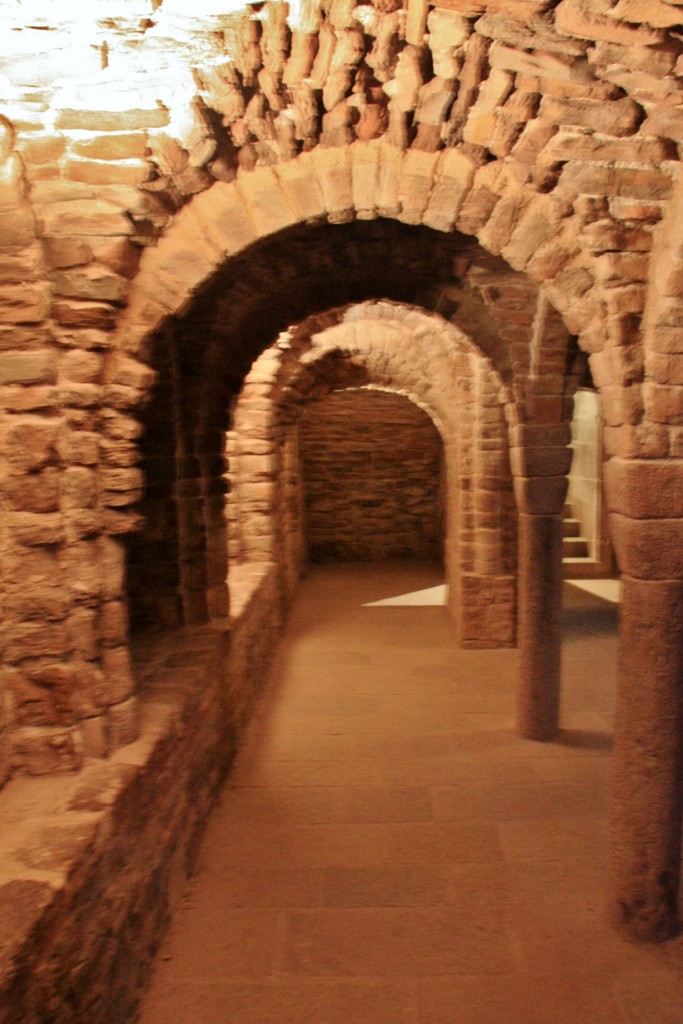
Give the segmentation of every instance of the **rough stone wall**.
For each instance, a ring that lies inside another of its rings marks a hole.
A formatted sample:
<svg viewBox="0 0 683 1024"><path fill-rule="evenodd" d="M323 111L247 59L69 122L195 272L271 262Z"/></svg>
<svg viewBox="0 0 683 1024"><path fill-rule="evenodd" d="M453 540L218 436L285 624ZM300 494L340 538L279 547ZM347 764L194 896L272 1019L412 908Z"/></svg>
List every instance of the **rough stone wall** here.
<svg viewBox="0 0 683 1024"><path fill-rule="evenodd" d="M300 442L306 502L306 535L309 557L314 561L379 559L389 557L441 558L443 541L442 442L428 415L404 398L374 390L339 392L308 407L300 423Z"/></svg>

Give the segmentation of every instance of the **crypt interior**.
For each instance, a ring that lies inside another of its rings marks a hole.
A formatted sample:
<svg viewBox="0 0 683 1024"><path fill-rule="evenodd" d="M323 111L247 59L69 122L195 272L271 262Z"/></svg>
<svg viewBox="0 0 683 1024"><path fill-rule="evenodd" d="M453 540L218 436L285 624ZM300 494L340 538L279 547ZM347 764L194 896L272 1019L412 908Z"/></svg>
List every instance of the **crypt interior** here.
<svg viewBox="0 0 683 1024"><path fill-rule="evenodd" d="M0 1024L333 1024L585 1024L682 1024L683 988L680 887L683 749L683 4L677 0L193 0L0 1Z"/></svg>

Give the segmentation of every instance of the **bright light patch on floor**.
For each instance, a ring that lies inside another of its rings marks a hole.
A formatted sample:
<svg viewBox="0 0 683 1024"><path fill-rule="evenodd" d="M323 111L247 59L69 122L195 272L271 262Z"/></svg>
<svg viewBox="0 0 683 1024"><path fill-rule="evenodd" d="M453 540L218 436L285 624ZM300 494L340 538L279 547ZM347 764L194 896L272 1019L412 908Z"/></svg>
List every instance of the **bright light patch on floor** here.
<svg viewBox="0 0 683 1024"><path fill-rule="evenodd" d="M595 580L566 580L570 584L604 600L614 603L619 603L621 596L621 584L620 580L610 579L599 579Z"/></svg>
<svg viewBox="0 0 683 1024"><path fill-rule="evenodd" d="M447 584L437 586L366 603L361 607L398 606L410 607L421 606L444 606L447 601Z"/></svg>

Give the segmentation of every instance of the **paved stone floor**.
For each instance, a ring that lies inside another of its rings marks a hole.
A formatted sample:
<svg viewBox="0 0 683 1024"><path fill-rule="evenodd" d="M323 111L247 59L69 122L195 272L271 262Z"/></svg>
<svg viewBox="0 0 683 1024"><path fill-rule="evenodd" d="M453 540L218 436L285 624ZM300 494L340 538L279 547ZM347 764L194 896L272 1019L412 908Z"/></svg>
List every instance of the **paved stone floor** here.
<svg viewBox="0 0 683 1024"><path fill-rule="evenodd" d="M438 569L418 565L314 567L304 582L278 652L269 686L207 833L198 870L158 958L141 1017L142 1024L677 1024L683 1023L683 941L640 948L618 939L602 922L610 757L610 725L616 661L616 606L566 584L562 734L553 745L521 741L512 732L515 651L458 651L443 607L365 604L439 585Z"/></svg>

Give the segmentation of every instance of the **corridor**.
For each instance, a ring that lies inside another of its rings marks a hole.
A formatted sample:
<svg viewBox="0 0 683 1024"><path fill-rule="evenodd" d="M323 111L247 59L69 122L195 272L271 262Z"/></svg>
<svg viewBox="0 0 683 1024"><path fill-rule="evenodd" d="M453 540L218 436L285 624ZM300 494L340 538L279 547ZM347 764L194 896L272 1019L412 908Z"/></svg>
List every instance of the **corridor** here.
<svg viewBox="0 0 683 1024"><path fill-rule="evenodd" d="M515 650L457 650L445 608L408 597L406 603L386 600L438 587L439 568L426 563L314 566L303 582L280 643L270 679L204 840L197 870L159 953L140 1024L636 1024L683 1023L683 939L652 947L629 945L602 924L610 759L610 724L616 668L616 605L565 583L562 730L558 743L542 744L517 739L513 733Z"/></svg>

